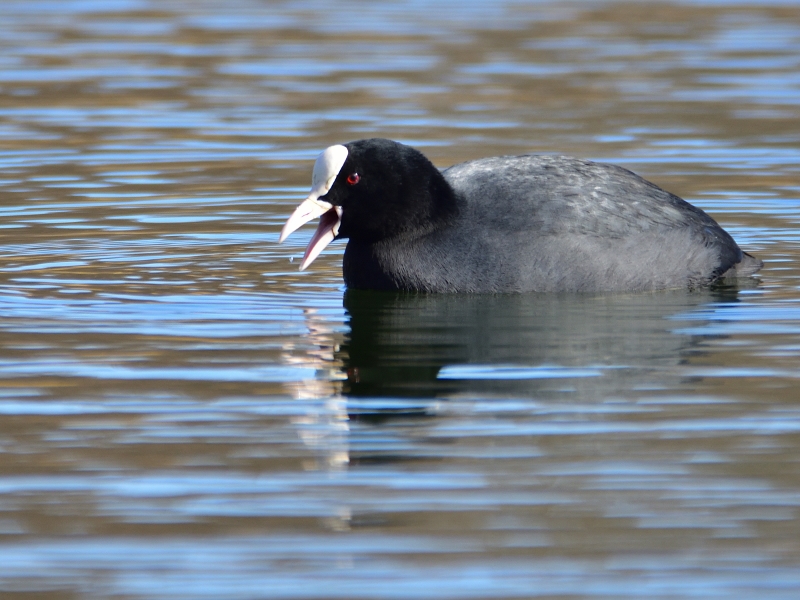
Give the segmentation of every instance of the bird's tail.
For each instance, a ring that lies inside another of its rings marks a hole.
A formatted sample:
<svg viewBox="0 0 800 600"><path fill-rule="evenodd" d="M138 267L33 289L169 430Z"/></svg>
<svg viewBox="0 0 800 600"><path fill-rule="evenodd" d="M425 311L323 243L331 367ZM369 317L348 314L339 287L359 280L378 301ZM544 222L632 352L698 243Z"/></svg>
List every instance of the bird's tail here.
<svg viewBox="0 0 800 600"><path fill-rule="evenodd" d="M722 278L739 278L751 276L760 270L764 265L763 261L743 251L741 260L726 271L722 276Z"/></svg>

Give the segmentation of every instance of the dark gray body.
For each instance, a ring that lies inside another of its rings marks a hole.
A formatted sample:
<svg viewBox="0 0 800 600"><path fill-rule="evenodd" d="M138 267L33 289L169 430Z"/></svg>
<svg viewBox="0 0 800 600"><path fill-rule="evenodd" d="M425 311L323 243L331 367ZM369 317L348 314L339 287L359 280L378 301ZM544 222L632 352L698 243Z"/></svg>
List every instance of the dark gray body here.
<svg viewBox="0 0 800 600"><path fill-rule="evenodd" d="M763 263L741 251L729 234L704 212L625 169L564 156L529 155L489 158L458 164L443 171L444 177L456 193L458 213L432 230L370 243L349 241L344 258L344 279L349 287L436 292L575 292L634 291L708 286L722 277L751 275Z"/></svg>

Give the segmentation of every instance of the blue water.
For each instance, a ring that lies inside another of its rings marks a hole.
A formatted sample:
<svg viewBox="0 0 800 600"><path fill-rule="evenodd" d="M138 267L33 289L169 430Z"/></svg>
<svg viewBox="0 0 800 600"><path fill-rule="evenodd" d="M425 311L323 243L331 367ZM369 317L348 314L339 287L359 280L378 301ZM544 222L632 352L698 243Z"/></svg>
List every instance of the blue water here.
<svg viewBox="0 0 800 600"><path fill-rule="evenodd" d="M796 598L800 587L800 182L800 11L794 2L701 1L636 4L536 2L281 2L25 0L0 5L0 517L0 589L5 597L90 598ZM342 243L333 243L306 272L297 269L312 227L277 245L279 228L309 188L313 159L326 146L376 134L419 146L439 166L498 153L559 152L625 165L706 210L766 265L758 277L735 287L636 295L406 296L345 291L341 281Z"/></svg>

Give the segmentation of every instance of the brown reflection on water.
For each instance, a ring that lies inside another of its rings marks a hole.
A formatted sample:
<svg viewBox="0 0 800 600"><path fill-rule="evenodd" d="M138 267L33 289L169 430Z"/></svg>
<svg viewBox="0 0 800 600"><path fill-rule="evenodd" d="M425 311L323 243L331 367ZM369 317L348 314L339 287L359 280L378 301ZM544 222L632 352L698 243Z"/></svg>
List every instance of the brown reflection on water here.
<svg viewBox="0 0 800 600"><path fill-rule="evenodd" d="M28 0L0 5L0 553L0 590L60 597L581 597L606 596L792 598L800 586L797 370L800 341L798 226L800 222L800 9L756 3L370 3L138 0L104 3ZM697 295L506 300L367 299L362 307L342 306L341 243L332 244L307 273L296 271L310 227L278 247L279 226L308 189L313 158L329 145L376 134L420 146L439 166L493 154L555 151L623 164L708 210L747 248L768 262L757 285Z"/></svg>

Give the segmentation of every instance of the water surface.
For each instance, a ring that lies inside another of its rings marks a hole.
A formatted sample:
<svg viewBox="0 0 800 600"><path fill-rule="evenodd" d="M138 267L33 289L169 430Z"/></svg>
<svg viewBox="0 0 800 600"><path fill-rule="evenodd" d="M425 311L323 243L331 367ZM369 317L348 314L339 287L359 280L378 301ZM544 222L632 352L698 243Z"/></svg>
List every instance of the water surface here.
<svg viewBox="0 0 800 600"><path fill-rule="evenodd" d="M800 583L800 124L800 10L791 2L438 2L279 2L27 0L0 6L0 568L0 588L8 598L694 598L796 598ZM341 281L341 243L333 243L306 273L296 270L312 227L277 245L280 225L309 188L312 159L328 145L376 134L418 146L439 166L494 154L557 152L623 164L708 211L766 265L759 278L737 287L633 295L409 296L344 291Z"/></svg>

